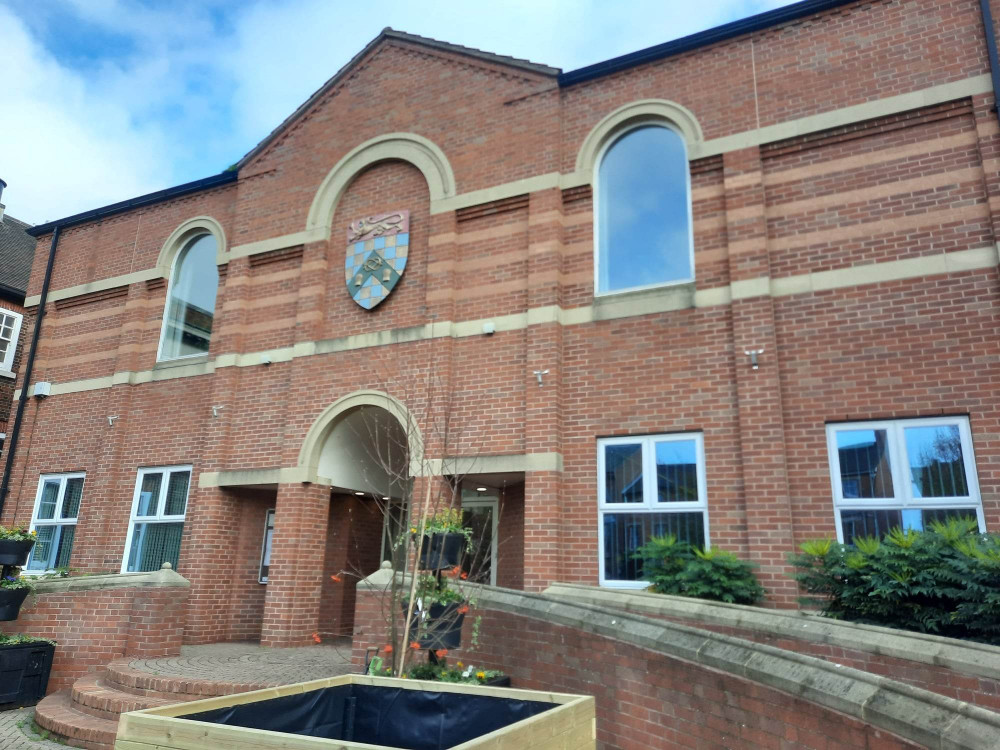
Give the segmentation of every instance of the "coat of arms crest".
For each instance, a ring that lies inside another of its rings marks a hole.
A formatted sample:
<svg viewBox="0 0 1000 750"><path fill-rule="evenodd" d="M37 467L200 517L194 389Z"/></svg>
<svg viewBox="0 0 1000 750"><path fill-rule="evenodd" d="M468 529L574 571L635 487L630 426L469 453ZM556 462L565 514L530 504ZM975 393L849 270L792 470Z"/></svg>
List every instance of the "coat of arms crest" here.
<svg viewBox="0 0 1000 750"><path fill-rule="evenodd" d="M350 223L347 234L345 277L348 290L355 302L364 308L370 310L385 300L401 278L407 263L409 239L409 211L403 210L362 218Z"/></svg>

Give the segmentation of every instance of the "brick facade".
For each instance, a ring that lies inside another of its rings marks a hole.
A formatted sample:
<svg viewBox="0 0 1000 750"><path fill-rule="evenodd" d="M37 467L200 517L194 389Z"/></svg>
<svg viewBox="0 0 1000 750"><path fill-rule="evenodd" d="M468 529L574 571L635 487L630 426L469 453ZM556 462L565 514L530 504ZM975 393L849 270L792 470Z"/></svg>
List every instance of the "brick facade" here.
<svg viewBox="0 0 1000 750"><path fill-rule="evenodd" d="M551 71L396 34L385 34L239 165L236 181L65 228L61 235L34 379L53 382L53 397L30 401L2 522L28 522L40 473L87 472L71 566L85 573L120 569L138 467L191 464L193 473L178 570L192 581L188 642L256 638L269 645L308 643L312 633L350 632L350 593L329 588L334 571L374 563L381 536L346 481L322 475L305 455L327 409L352 393L388 390L420 426L426 458L468 458L477 477L504 476L510 514L501 518L499 583L538 591L552 581L598 582L597 438L697 431L704 435L710 541L756 563L773 605L795 604L785 556L799 540L835 534L825 423L954 414L969 417L986 527L1000 528L999 291L995 238L1000 197L1000 143L979 6L975 0L866 0L565 86ZM690 144L695 276L693 284L606 297L594 296L594 199L588 151L605 118L626 105L652 99L674 102L694 117L701 134ZM211 217L225 235L210 353L180 366L156 362L168 282L159 268L179 225L196 217ZM354 304L343 284L347 223L395 209L411 211L407 272L388 299L370 312ZM277 509L270 583L257 584L264 513ZM45 263L35 262L27 302L37 307ZM752 370L744 350L762 350L759 370Z"/></svg>

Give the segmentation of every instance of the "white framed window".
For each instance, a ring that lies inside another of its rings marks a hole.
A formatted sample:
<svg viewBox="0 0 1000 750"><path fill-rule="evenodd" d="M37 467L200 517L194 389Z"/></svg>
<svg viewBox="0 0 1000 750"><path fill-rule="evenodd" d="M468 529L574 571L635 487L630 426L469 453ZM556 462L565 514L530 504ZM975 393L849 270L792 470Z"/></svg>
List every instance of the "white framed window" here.
<svg viewBox="0 0 1000 750"><path fill-rule="evenodd" d="M192 470L191 466L141 468L138 472L121 572L141 572L158 570L164 562L170 562L173 568L177 569Z"/></svg>
<svg viewBox="0 0 1000 750"><path fill-rule="evenodd" d="M669 534L697 546L709 547L703 434L699 433L678 433L648 436L598 439L599 572L601 585L626 588L643 588L648 585L641 577L641 561L633 557L634 552L652 537Z"/></svg>
<svg viewBox="0 0 1000 750"><path fill-rule="evenodd" d="M22 314L0 308L0 376L7 375L8 377L13 373L14 359L20 330L23 319Z"/></svg>
<svg viewBox="0 0 1000 750"><path fill-rule="evenodd" d="M46 573L69 565L84 485L85 473L41 474L39 482L30 529L38 533L25 569L26 573Z"/></svg>
<svg viewBox="0 0 1000 750"><path fill-rule="evenodd" d="M694 252L689 161L684 136L666 122L652 123L647 122L624 130L608 143L598 156L594 198L595 212L595 296L694 281Z"/></svg>
<svg viewBox="0 0 1000 750"><path fill-rule="evenodd" d="M269 569L273 537L275 510L271 509L266 512L264 539L263 537L261 560L260 564L258 581L262 584L268 583Z"/></svg>
<svg viewBox="0 0 1000 750"><path fill-rule="evenodd" d="M894 527L921 530L931 521L958 516L972 516L978 520L980 531L986 531L969 423L966 416L827 424L827 439L838 541L850 544L856 536L881 536Z"/></svg>
<svg viewBox="0 0 1000 750"><path fill-rule="evenodd" d="M219 281L217 262L218 244L214 235L205 232L190 239L176 255L170 277L157 360L162 361L202 355L208 353Z"/></svg>

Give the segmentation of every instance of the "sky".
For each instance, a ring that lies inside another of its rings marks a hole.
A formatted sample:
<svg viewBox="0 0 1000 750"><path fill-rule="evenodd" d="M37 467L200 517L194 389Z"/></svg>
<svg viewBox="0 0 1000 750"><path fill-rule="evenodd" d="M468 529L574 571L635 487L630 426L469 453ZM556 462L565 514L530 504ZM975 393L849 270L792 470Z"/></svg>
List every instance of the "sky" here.
<svg viewBox="0 0 1000 750"><path fill-rule="evenodd" d="M0 177L9 183L1 199L9 215L33 223L44 222L218 173L239 160L386 26L404 31L571 70L788 4L791 0L515 0L364 0L0 0Z"/></svg>

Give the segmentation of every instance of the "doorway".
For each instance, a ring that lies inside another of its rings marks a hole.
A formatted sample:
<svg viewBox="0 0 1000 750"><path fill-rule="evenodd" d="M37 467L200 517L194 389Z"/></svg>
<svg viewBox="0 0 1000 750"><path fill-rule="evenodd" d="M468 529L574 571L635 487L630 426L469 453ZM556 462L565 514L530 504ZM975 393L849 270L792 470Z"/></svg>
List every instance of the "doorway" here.
<svg viewBox="0 0 1000 750"><path fill-rule="evenodd" d="M499 511L499 493L495 489L480 485L468 485L462 484L462 509L463 525L471 529L471 549L463 564L463 572L467 574L468 580L488 585L495 586L497 578L497 535Z"/></svg>

